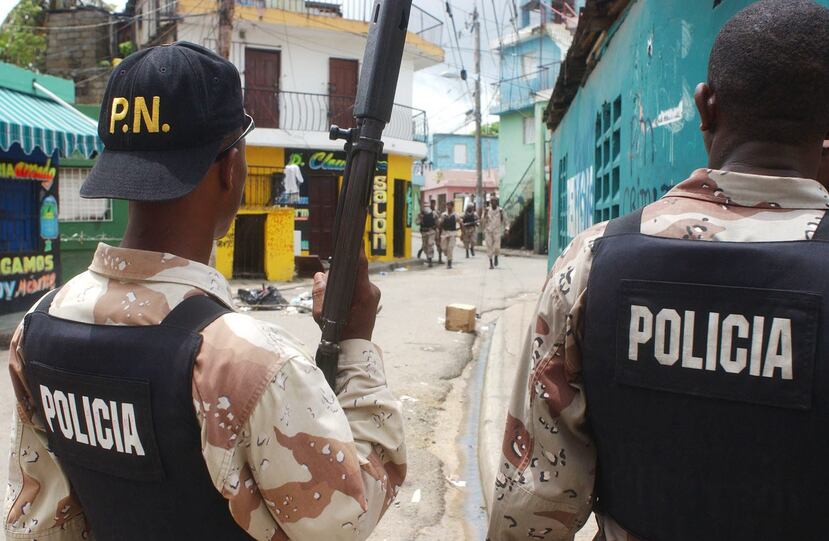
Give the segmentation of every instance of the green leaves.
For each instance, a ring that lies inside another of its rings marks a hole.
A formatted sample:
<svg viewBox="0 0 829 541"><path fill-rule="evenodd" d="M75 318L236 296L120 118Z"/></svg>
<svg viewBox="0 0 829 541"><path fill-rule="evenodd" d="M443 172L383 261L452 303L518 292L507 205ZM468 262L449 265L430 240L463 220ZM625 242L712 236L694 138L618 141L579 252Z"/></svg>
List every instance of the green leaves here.
<svg viewBox="0 0 829 541"><path fill-rule="evenodd" d="M45 62L46 42L46 33L43 27L45 20L45 9L41 0L21 0L18 4L9 14L6 19L0 27L0 60L29 69L42 70Z"/></svg>

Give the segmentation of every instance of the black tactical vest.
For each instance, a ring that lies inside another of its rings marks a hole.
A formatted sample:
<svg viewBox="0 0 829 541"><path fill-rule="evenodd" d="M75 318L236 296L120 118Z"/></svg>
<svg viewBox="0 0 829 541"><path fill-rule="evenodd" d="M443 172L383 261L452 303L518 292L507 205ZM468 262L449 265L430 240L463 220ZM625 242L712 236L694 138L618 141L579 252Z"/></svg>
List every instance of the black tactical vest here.
<svg viewBox="0 0 829 541"><path fill-rule="evenodd" d="M811 241L741 243L692 241L640 235L641 211L611 222L604 237L593 244L594 259L588 282L583 349L583 370L589 418L598 453L597 507L635 536L646 541L744 541L825 540L825 509L829 501L829 320L822 317L829 301L829 219L824 219Z"/></svg>
<svg viewBox="0 0 829 541"><path fill-rule="evenodd" d="M421 229L433 229L436 225L436 221L435 214L432 210L428 210L423 213L421 221Z"/></svg>
<svg viewBox="0 0 829 541"><path fill-rule="evenodd" d="M443 231L454 231L458 229L457 222L457 218L456 214L452 214L443 219L442 226Z"/></svg>
<svg viewBox="0 0 829 541"><path fill-rule="evenodd" d="M236 540L252 539L233 521L227 502L214 487L201 452L200 429L193 406L192 387L193 363L201 345L200 330L229 310L208 296L194 296L180 303L158 326L106 326L74 322L50 316L47 312L56 292L51 292L25 320L23 347L27 382L46 427L50 450L56 455L82 505L96 539L106 541L207 539Z"/></svg>
<svg viewBox="0 0 829 541"><path fill-rule="evenodd" d="M477 215L474 213L465 213L463 216L463 225L465 226L469 226L474 225L477 221Z"/></svg>

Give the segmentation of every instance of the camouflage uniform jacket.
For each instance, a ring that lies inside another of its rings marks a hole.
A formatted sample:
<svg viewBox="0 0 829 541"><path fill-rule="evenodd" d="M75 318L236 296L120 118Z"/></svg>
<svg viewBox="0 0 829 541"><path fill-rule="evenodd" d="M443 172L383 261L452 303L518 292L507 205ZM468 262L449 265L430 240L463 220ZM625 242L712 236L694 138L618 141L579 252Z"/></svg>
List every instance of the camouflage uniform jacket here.
<svg viewBox="0 0 829 541"><path fill-rule="evenodd" d="M225 497L234 520L256 540L366 539L392 501L406 473L401 407L386 385L381 352L373 343L361 340L343 341L335 396L310 356L280 328L237 313L225 314L203 330L203 343L195 361L192 383L193 404L201 429L202 453L216 490ZM64 286L49 309L53 316L88 323L114 325L156 325L179 303L188 296L209 294L232 308L229 284L213 268L172 255L110 247L101 243L88 270ZM21 323L10 348L10 373L17 400L11 444L9 485L3 515L7 539L81 540L89 536L84 511L55 457L48 451L43 421L35 412L23 370Z"/></svg>
<svg viewBox="0 0 829 541"><path fill-rule="evenodd" d="M603 234L607 223L601 223L578 235L555 263L543 289L524 348L508 414L488 536L491 541L526 539L570 540L585 523L592 509L596 454L588 423L589 397L585 397L581 374L583 319L588 278L592 261L591 245ZM644 210L641 230L645 235L698 241L737 242L809 240L829 205L829 194L818 182L809 179L767 177L701 169ZM596 539L606 541L636 541L609 517L597 515L600 531Z"/></svg>

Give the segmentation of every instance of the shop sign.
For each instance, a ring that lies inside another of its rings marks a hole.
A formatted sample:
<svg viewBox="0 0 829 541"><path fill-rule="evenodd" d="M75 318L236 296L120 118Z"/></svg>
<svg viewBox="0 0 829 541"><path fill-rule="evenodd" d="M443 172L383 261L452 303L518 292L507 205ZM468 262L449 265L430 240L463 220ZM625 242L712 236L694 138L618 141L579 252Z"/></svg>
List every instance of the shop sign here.
<svg viewBox="0 0 829 541"><path fill-rule="evenodd" d="M32 180L50 184L55 178L57 174L57 168L51 164L51 159L48 159L45 164L40 164L24 161L19 161L15 162L9 161L0 161L0 178L6 178L20 180Z"/></svg>
<svg viewBox="0 0 829 541"><path fill-rule="evenodd" d="M343 151L330 151L299 149L288 149L286 152L287 156L286 165L293 164L297 165L305 172L328 172L337 174L341 174L344 172L346 160L346 153ZM376 173L386 173L388 166L387 156L384 155L378 160L376 168Z"/></svg>
<svg viewBox="0 0 829 541"><path fill-rule="evenodd" d="M57 272L54 254L26 254L22 255L0 255L0 312L8 312L27 309L44 293L54 288L57 284Z"/></svg>
<svg viewBox="0 0 829 541"><path fill-rule="evenodd" d="M26 154L18 143L4 152L0 152L0 179L8 185L8 180L37 182L40 186L32 195L36 210L23 217L39 233L37 237L21 245L20 251L0 253L0 314L26 310L46 292L59 285L60 261L59 255L58 190L59 178L57 166L57 152L50 158L38 150Z"/></svg>
<svg viewBox="0 0 829 541"><path fill-rule="evenodd" d="M375 176L372 189L371 222L370 236L371 244L371 254L375 256L383 256L387 254L387 211L388 203L387 176Z"/></svg>

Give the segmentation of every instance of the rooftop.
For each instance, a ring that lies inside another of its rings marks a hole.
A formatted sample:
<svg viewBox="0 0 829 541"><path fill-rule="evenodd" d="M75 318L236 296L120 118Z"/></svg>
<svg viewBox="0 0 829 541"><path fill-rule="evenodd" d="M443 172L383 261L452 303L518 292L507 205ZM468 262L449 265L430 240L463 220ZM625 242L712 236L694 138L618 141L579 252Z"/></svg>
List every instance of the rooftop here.
<svg viewBox="0 0 829 541"><path fill-rule="evenodd" d="M588 0L581 13L575 35L562 66L551 97L544 114L549 128L554 131L567 112L580 87L584 85L601 56L602 49L609 37L611 29L630 4L632 0Z"/></svg>

